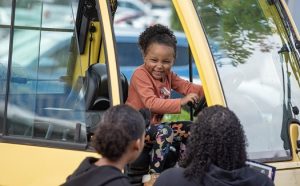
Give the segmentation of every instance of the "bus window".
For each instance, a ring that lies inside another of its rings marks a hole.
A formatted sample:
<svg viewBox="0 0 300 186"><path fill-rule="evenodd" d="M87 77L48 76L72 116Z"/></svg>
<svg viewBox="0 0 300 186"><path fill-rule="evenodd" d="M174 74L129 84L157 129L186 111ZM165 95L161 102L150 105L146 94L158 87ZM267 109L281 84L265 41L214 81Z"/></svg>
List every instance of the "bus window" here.
<svg viewBox="0 0 300 186"><path fill-rule="evenodd" d="M177 47L176 60L171 70L182 78L188 81L191 81L197 84L202 84L192 56L189 50L188 42L184 33L181 27L170 23L172 19L178 21L173 21L180 23L175 12L171 17L171 7L170 3L162 7L153 7L147 14L147 10L144 14L137 14L135 9L128 6L126 9L121 6L117 10L114 24L118 59L120 67L120 71L125 74L129 82L134 71L137 67L143 64L143 59L138 44L139 35L148 27L153 24L160 23L172 29L177 39ZM164 121L192 120L190 108L188 106L182 109L181 114L165 114ZM159 18L153 16L153 12L161 12L169 19L165 22L161 22ZM128 1L128 4L136 4L147 9L147 4L144 5L135 0L136 1ZM183 96L173 90L171 96L175 99ZM191 64L189 64L189 60L191 60ZM124 20L123 22L119 20Z"/></svg>
<svg viewBox="0 0 300 186"><path fill-rule="evenodd" d="M7 86L2 86L0 94L3 105L3 110L1 120L5 120L1 124L5 123L5 135L27 138L33 138L45 140L86 144L87 142L86 127L86 118L84 104L76 104L76 109L66 106L66 100L70 101L70 92L72 84L68 77L72 76L69 68L77 57L75 42L72 42L75 24L72 8L69 1L50 2L46 1L17 1L15 12L15 23L13 26L13 39L11 42L8 35L5 43L1 45L1 65L3 74L1 72L1 83L5 85L5 80L9 75L9 92L4 88ZM9 50L8 52L9 44L12 44L11 59L10 63L8 60ZM78 81L78 86L82 85L82 81ZM3 113L6 108L6 115ZM75 47L75 51L70 49ZM79 76L84 76L80 72Z"/></svg>

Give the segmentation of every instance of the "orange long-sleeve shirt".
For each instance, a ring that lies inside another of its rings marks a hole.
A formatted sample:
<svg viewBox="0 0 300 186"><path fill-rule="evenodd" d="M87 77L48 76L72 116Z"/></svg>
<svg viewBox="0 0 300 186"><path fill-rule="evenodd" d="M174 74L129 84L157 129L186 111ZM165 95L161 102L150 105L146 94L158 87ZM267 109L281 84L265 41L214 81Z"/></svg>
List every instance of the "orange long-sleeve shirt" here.
<svg viewBox="0 0 300 186"><path fill-rule="evenodd" d="M172 89L184 95L191 93L196 93L200 96L203 96L203 91L202 86L196 85L177 76L174 72L170 72L167 76L166 80L163 82L154 79L144 66L145 65L140 65L134 72L131 78L129 89L128 96L126 103L127 104L138 110L145 108L150 109L152 116L151 120L151 124L156 124L161 122L163 115L168 113L171 114L180 113L181 109L181 104L180 99L169 99L171 90Z"/></svg>

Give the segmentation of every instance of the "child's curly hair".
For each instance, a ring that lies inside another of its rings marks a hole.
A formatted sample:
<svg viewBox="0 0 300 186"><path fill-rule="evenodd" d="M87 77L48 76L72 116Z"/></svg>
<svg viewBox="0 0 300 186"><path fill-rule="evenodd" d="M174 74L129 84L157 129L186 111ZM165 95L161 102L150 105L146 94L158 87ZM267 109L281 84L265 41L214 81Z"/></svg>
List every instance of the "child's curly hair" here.
<svg viewBox="0 0 300 186"><path fill-rule="evenodd" d="M92 139L93 145L96 151L104 157L112 161L116 161L121 158L121 157L126 150L131 141L141 138L144 134L145 128L145 122L141 114L130 106L123 104L125 105L121 105L115 106L109 109L104 113L100 122L97 127L95 134Z"/></svg>
<svg viewBox="0 0 300 186"><path fill-rule="evenodd" d="M177 41L176 37L172 31L167 27L160 24L155 24L155 25L148 27L145 31L140 34L138 43L140 48L144 55L145 54L146 54L148 47L153 43L155 43L164 44L173 48L174 50L174 58L176 55L176 47Z"/></svg>
<svg viewBox="0 0 300 186"><path fill-rule="evenodd" d="M207 107L200 112L191 128L191 134L188 140L186 155L181 162L181 166L185 167L185 176L189 179L197 179L200 183L203 181L203 177L211 163L225 170L232 170L244 167L247 156L246 151L246 140L243 128L238 118L232 111L225 107L216 105L216 106Z"/></svg>

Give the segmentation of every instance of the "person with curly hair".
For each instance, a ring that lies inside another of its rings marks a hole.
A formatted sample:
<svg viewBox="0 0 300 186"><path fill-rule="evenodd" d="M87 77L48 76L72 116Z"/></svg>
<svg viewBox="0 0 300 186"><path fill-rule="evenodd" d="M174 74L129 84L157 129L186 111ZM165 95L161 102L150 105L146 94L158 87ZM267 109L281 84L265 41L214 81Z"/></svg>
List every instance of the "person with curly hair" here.
<svg viewBox="0 0 300 186"><path fill-rule="evenodd" d="M140 34L138 43L142 54L144 63L135 70L131 78L128 95L126 103L138 110L145 109L149 109L151 113L150 125L146 130L146 143L150 143L153 144L152 157L151 155L150 168L151 172L161 173L163 170L166 155L168 154L170 146L173 140L173 134L180 134L173 131L171 127L161 123L164 114L173 114L181 112L181 107L188 104L189 102L193 103L198 102L199 98L204 95L202 86L194 84L183 79L173 72L171 70L176 57L176 49L177 39L171 30L165 26L160 24L156 24L145 29L145 31ZM182 98L171 99L170 95L172 89L186 96ZM188 132L188 127L184 126L181 129L180 135L185 136L182 131Z"/></svg>
<svg viewBox="0 0 300 186"><path fill-rule="evenodd" d="M102 185L109 186L127 186L131 185L127 177L121 172L127 164L134 161L139 155L144 147L145 125L144 119L140 113L131 107L125 104L112 107L105 112L96 129L94 136L92 136L92 143L95 149L102 157L100 158L88 157L84 160L81 163L74 173L68 177L66 183L62 184L65 186L85 186L98 186Z"/></svg>
<svg viewBox="0 0 300 186"><path fill-rule="evenodd" d="M200 112L191 128L191 133L188 140L187 147L184 158L180 162L180 167L169 169L162 173L155 183L155 186L181 185L192 186L202 185L205 186L239 186L243 185L252 186L271 186L275 184L265 175L252 168L248 167L245 162L247 158L246 149L246 139L242 125L236 115L226 107L215 105L216 106L207 107Z"/></svg>

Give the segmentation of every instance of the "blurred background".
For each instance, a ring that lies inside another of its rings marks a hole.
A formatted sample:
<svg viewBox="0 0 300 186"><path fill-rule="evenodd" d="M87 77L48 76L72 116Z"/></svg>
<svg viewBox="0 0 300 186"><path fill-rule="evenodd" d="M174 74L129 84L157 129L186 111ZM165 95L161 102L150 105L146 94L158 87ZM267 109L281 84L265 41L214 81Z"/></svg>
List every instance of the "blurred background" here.
<svg viewBox="0 0 300 186"><path fill-rule="evenodd" d="M298 29L298 32L300 32L300 14L299 10L300 6L300 0L286 0L287 3L292 15Z"/></svg>
<svg viewBox="0 0 300 186"><path fill-rule="evenodd" d="M143 29L151 25L158 23L163 24L175 30L182 30L178 23L178 18L176 14L174 14L174 8L170 0L118 0L118 8L115 16L114 25L116 29L128 27L133 28Z"/></svg>

